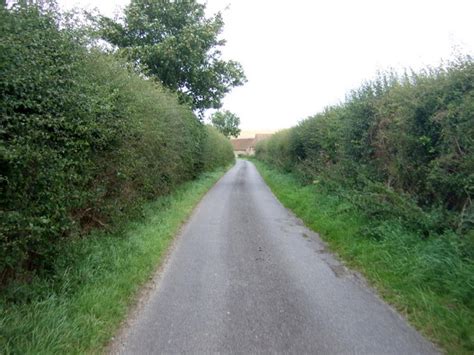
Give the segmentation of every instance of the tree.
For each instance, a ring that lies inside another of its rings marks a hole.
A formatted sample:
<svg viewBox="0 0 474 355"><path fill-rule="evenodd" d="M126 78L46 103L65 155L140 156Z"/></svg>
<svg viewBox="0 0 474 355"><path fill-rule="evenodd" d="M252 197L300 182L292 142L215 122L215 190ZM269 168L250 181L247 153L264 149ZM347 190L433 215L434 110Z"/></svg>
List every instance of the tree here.
<svg viewBox="0 0 474 355"><path fill-rule="evenodd" d="M240 123L240 118L231 112L227 110L223 111L219 111L214 113L211 117L211 121L214 127L227 137L237 137L241 131L239 127Z"/></svg>
<svg viewBox="0 0 474 355"><path fill-rule="evenodd" d="M225 44L224 40L218 38L224 24L220 12L209 18L205 18L205 4L200 4L195 0L179 1L133 0L126 8L122 17L116 20L102 16L99 21L99 31L101 38L118 47L120 52L126 55L128 59L145 69L146 74L157 78L167 87L178 92L181 101L190 104L192 108L201 112L209 108L220 108L223 96L234 87L242 85L246 80L242 67L238 62L222 60L219 48Z"/></svg>

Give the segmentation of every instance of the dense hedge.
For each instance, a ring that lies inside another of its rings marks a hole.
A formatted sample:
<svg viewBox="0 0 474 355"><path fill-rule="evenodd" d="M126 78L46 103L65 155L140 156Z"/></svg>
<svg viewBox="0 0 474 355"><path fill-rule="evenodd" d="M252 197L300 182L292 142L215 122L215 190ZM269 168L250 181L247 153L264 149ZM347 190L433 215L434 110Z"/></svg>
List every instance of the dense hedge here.
<svg viewBox="0 0 474 355"><path fill-rule="evenodd" d="M230 163L233 159L230 142L216 132L205 127L196 117L190 109L179 104L175 94L167 92L158 84L137 74L123 62L84 45L78 32L60 24L60 16L57 11L31 6L7 10L0 6L0 182L1 186L0 207L0 282L16 271L28 269L45 269L68 236L85 232L94 227L109 227L122 215L139 206L140 202L168 192L181 182L194 178L203 170Z"/></svg>
<svg viewBox="0 0 474 355"><path fill-rule="evenodd" d="M206 125L206 130L207 138L204 142L203 149L203 158L204 170L212 170L220 166L224 166L235 159L232 145L229 144L229 139L227 138L215 128L210 125Z"/></svg>
<svg viewBox="0 0 474 355"><path fill-rule="evenodd" d="M382 75L376 80L351 93L344 104L328 108L323 112L303 121L295 127L279 133L257 146L257 157L286 170L297 172L308 183L350 187L355 193L352 197L368 215L376 219L398 218L418 229L425 235L442 232L450 229L473 240L474 212L474 94L474 63L470 57L465 57L442 67L402 76L391 73Z"/></svg>

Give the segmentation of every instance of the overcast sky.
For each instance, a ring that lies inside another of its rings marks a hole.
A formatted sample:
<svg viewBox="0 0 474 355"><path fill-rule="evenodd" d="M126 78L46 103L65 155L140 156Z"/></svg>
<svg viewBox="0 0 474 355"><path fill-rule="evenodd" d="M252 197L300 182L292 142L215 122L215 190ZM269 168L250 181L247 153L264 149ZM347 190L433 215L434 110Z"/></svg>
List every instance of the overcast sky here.
<svg viewBox="0 0 474 355"><path fill-rule="evenodd" d="M224 101L224 108L236 113L241 119L241 128L246 129L277 129L293 126L301 119L321 111L327 106L343 101L347 91L358 87L364 80L374 78L377 71L392 68L396 69L407 68L419 69L427 65L438 65L442 59L451 59L455 52L474 55L474 1L470 0L398 0L394 1L344 0L207 0L209 13L223 10L225 25L222 37L228 40L223 52L225 58L238 60L243 66L249 82L228 94ZM128 0L58 0L63 7L96 7L105 14L111 15L129 2Z"/></svg>

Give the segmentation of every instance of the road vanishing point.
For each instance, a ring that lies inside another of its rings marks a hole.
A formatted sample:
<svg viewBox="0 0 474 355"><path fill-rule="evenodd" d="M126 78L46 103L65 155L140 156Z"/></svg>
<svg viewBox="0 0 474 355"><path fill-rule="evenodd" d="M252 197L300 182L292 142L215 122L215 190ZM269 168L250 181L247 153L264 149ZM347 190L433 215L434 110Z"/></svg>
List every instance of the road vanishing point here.
<svg viewBox="0 0 474 355"><path fill-rule="evenodd" d="M235 166L207 193L184 226L162 271L156 278L154 286L111 347L113 353L128 354L198 353L385 354L439 354L436 347L409 325L403 317L382 301L358 274L349 270L329 252L317 234L311 231L276 199L251 162L239 159Z"/></svg>

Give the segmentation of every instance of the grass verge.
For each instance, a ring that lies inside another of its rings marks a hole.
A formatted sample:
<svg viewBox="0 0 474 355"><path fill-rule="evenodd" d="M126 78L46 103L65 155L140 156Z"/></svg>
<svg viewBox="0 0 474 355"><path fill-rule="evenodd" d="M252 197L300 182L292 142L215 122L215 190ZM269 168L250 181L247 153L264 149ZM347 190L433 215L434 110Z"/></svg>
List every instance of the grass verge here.
<svg viewBox="0 0 474 355"><path fill-rule="evenodd" d="M277 170L262 162L252 159L264 179L278 199L304 221L307 226L320 233L331 249L338 254L350 266L362 272L383 298L393 305L403 314L423 333L444 348L447 353L458 354L472 354L474 350L474 314L472 297L474 285L474 266L472 260L460 258L458 236L443 235L442 238L431 238L423 239L415 233L403 227L401 223L396 221L384 221L376 222L380 237L376 239L364 235L364 229L373 223L342 194L328 191L316 184L304 185L294 175Z"/></svg>
<svg viewBox="0 0 474 355"><path fill-rule="evenodd" d="M95 232L87 238L72 241L56 263L52 279L37 278L26 284L11 285L1 296L0 303L0 353L11 354L89 353L101 352L104 346L117 330L134 300L136 293L155 271L171 242L182 224L202 197L227 170L220 169L210 173L205 173L199 179L184 184L168 196L162 197L144 207L144 218L126 223L124 227L114 233Z"/></svg>

